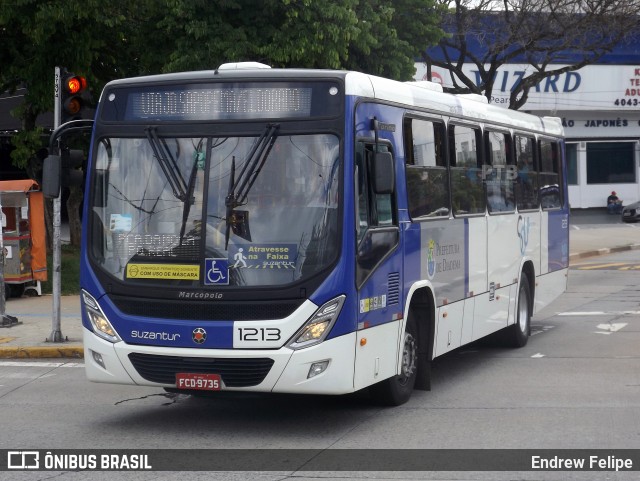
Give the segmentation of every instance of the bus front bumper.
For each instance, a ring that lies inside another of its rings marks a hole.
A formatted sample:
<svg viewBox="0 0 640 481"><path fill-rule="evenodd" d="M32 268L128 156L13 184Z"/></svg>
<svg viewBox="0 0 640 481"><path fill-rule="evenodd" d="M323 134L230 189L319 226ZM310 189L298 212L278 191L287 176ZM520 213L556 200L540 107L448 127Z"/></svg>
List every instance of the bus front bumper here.
<svg viewBox="0 0 640 481"><path fill-rule="evenodd" d="M244 387L221 387L226 391L240 391L319 394L346 394L354 391L354 374L356 334L352 333L325 341L315 346L295 351L285 347L267 350L230 350L179 348L173 348L169 351L166 347L132 345L121 341L114 344L100 338L85 328L83 336L86 374L88 379L95 382L176 388L175 382L150 382L148 373L143 376L135 366L130 355L143 355L152 361L163 361L162 356L168 356L173 359L188 358L195 361L213 359L224 361L253 359L263 361L268 358L274 362L263 380L255 385ZM309 377L311 366L322 361L328 361L328 365L322 373ZM161 363L152 362L154 371L162 370Z"/></svg>

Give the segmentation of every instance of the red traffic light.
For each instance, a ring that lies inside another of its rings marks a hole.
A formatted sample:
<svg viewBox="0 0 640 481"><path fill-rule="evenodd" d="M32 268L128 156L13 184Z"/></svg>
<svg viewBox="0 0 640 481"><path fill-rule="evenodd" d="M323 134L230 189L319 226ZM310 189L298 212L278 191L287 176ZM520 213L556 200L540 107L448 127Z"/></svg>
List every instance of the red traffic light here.
<svg viewBox="0 0 640 481"><path fill-rule="evenodd" d="M86 78L82 76L72 76L67 78L65 82L65 86L67 90L70 94L76 94L80 92L86 88L87 84Z"/></svg>
<svg viewBox="0 0 640 481"><path fill-rule="evenodd" d="M82 118L83 113L89 106L91 98L86 77L70 72L66 69L62 67L60 79L60 92L59 99L60 125L73 120L77 120Z"/></svg>

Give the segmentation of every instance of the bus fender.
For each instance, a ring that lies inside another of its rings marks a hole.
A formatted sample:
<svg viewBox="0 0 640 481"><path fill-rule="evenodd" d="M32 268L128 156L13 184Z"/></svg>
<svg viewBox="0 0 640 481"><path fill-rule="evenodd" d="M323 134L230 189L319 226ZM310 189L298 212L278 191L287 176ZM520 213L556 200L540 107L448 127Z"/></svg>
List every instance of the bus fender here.
<svg viewBox="0 0 640 481"><path fill-rule="evenodd" d="M526 275L528 278L531 293L531 303L530 310L533 311L534 300L535 298L535 281L536 277L534 260L529 256L524 256L521 260L518 277L515 281L516 287L516 293L519 292L522 275ZM509 318L509 325L510 325L516 322L517 299L517 294L514 298L514 307L512 311L515 314ZM533 315L532 311L528 314Z"/></svg>
<svg viewBox="0 0 640 481"><path fill-rule="evenodd" d="M418 331L418 375L416 380L415 389L429 391L431 388L431 362L433 355L433 340L435 336L435 305L434 288L430 281L424 280L415 283L411 286L407 295L405 306L404 320L402 332L403 334L410 316L416 316L416 323ZM402 358L402 350L400 345L398 351L399 354L397 372L400 373ZM400 336L400 342L403 342L403 336Z"/></svg>

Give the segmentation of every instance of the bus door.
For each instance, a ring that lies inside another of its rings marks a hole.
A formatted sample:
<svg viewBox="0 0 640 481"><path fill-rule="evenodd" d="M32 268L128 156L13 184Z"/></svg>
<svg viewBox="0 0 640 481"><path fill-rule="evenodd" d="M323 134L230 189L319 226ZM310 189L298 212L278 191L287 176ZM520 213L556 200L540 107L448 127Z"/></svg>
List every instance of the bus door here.
<svg viewBox="0 0 640 481"><path fill-rule="evenodd" d="M402 258L399 247L400 239L395 187L380 190L380 185L375 181L377 161L376 142L358 141L355 148L355 190L357 251L356 264L356 286L358 290L358 331L356 351L355 388L358 389L396 374L398 345L402 318L402 306L400 299ZM385 155L387 160L395 161L390 144L377 142L377 151ZM387 168L394 168L394 161Z"/></svg>

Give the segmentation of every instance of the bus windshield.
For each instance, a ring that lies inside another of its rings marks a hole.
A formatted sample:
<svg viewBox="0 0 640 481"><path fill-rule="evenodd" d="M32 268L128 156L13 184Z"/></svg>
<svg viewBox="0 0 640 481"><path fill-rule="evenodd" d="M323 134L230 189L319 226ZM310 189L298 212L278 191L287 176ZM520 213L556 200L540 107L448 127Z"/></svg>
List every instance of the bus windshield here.
<svg viewBox="0 0 640 481"><path fill-rule="evenodd" d="M183 287L224 286L274 286L288 284L313 276L330 265L338 256L339 148L339 138L329 134L289 135L271 134L270 147L258 161L253 153L265 136L188 138L162 136L152 129L147 129L147 136L136 138L102 137L97 144L90 209L92 226L89 251L95 264L112 276L122 281L140 284L177 285ZM245 185L240 195L236 189Z"/></svg>

